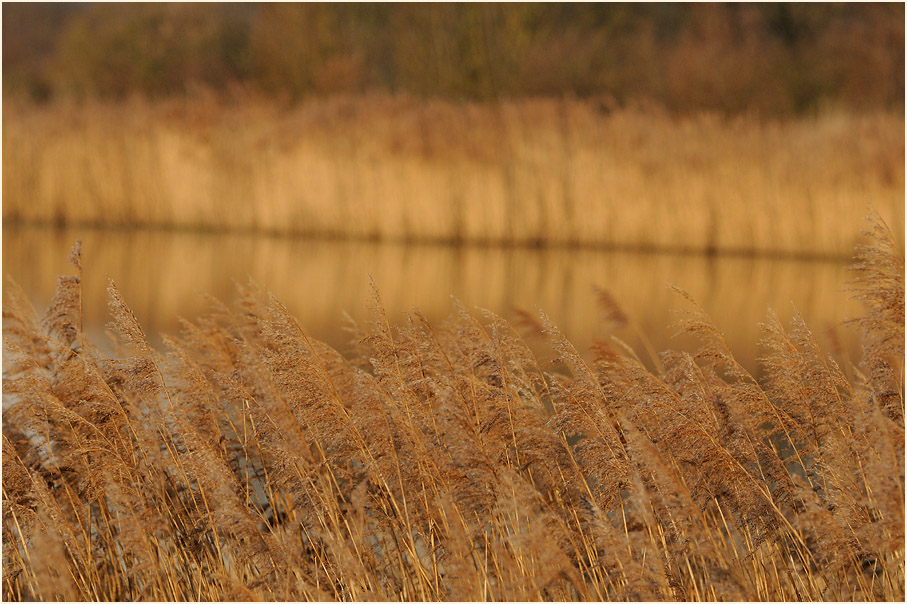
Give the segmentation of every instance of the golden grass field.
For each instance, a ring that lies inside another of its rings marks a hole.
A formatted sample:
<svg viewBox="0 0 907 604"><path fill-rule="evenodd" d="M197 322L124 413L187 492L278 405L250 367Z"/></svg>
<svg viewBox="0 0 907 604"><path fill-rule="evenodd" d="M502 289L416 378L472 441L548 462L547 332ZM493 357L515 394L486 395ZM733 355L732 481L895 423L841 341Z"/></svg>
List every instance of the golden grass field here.
<svg viewBox="0 0 907 604"><path fill-rule="evenodd" d="M904 600L904 257L893 235L878 222L856 261L852 293L866 305L858 322L864 356L858 366L842 367L820 349L805 322L765 322L765 376L758 381L738 364L720 331L691 299L683 326L700 343L689 350L662 353L660 370L651 372L617 340L604 338L587 361L545 316L524 315L517 324L457 307L448 321L430 322L418 313L391 325L376 291L371 318L350 333L355 347L345 357L311 337L276 298L245 287L233 307L213 302L211 311L165 340L167 353L155 351L114 283L109 284L109 304L119 345L113 354L103 354L83 332L82 266L78 245L71 256L77 274L61 278L47 310L39 316L15 286L4 288L3 425L3 598L9 600L672 600ZM600 306L619 323L621 311L604 297Z"/></svg>
<svg viewBox="0 0 907 604"><path fill-rule="evenodd" d="M126 225L301 234L387 240L540 244L849 257L857 238L852 229L872 205L892 226L904 223L904 116L886 113L858 114L829 110L810 118L722 118L708 113L676 118L655 109L615 108L596 100L524 100L495 104L455 103L380 96L312 100L290 109L262 99L229 104L202 96L193 100L63 103L37 106L6 98L3 116L3 222L121 226ZM896 229L896 239L903 246L903 230Z"/></svg>

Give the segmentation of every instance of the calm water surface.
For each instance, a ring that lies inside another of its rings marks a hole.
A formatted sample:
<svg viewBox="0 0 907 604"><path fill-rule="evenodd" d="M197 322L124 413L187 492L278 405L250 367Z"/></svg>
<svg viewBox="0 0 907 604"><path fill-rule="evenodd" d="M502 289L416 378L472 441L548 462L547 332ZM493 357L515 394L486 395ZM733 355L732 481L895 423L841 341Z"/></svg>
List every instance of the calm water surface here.
<svg viewBox="0 0 907 604"><path fill-rule="evenodd" d="M100 344L107 321L106 280L112 277L156 346L162 333L179 333L178 317L195 318L206 311L205 293L230 303L235 297L235 282L254 281L276 295L292 311L311 335L343 351L349 340L342 328L344 311L360 322L369 318L369 276L375 280L391 321L403 321L406 312L417 308L432 321L441 321L452 312L451 295L471 307L483 307L508 317L514 308L544 311L582 352L610 331L596 300L595 286L609 291L632 321L615 333L645 355L638 333L644 333L657 351L673 348L692 349L693 341L673 337L677 310L686 306L669 285L680 285L700 303L722 329L739 361L758 373L759 327L771 306L786 323L797 308L829 351L833 339L840 341L839 360L856 362L859 358L856 336L841 321L859 314L860 308L844 290L848 278L847 263L733 257L729 258L583 250L539 250L428 246L307 240L240 235L4 227L2 245L3 277L14 279L29 294L37 309L43 310L52 295L57 275L72 272L65 258L76 238L83 240L85 330Z"/></svg>

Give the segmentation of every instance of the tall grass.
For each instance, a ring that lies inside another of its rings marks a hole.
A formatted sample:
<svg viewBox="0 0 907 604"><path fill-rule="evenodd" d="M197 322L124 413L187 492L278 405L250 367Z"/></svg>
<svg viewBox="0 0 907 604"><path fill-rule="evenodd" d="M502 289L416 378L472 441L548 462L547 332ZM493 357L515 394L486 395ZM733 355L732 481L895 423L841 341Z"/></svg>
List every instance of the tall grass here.
<svg viewBox="0 0 907 604"><path fill-rule="evenodd" d="M286 233L388 240L554 244L840 256L849 256L857 237L845 226L861 220L868 199L891 225L904 219L904 116L826 112L812 119L722 118L707 114L675 118L654 109L618 109L597 101L524 100L494 104L464 104L374 96L313 100L291 110L253 98L230 106L204 97L189 101L31 105L7 98L3 114L4 222L131 225Z"/></svg>
<svg viewBox="0 0 907 604"><path fill-rule="evenodd" d="M662 372L651 373L617 340L601 341L589 363L545 316L525 316L519 329L490 313L473 314L457 304L449 320L433 325L416 312L402 325L390 326L376 291L371 322L350 327L356 350L346 357L310 337L280 302L251 287L242 289L234 308L212 300L210 312L167 340L167 354L152 350L139 323L112 281L108 288L117 354L104 355L82 332L81 259L78 245L71 256L77 274L59 278L56 296L40 317L13 286L4 292L3 595L5 599L176 600L447 600L904 600L904 264L889 232L880 226L859 259L855 288L868 307L860 323L866 357L854 380L818 348L808 326L796 319L788 329L770 317L764 326L768 377L760 384L736 362L721 333L691 299L681 328L702 338L700 349L661 354ZM528 344L543 340L552 354L537 358ZM615 319L620 311L603 297L602 303Z"/></svg>

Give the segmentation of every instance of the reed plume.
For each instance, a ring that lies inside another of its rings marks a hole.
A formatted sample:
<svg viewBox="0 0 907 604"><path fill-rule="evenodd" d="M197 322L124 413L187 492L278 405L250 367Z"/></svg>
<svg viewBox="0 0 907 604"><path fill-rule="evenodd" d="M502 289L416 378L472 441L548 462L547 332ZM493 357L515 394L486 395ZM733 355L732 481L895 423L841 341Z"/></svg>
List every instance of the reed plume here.
<svg viewBox="0 0 907 604"><path fill-rule="evenodd" d="M736 361L720 330L690 297L680 328L699 337L698 349L663 352L651 368L613 334L583 356L547 317L521 313L514 324L488 311L472 312L454 299L449 319L434 325L416 310L398 324L391 323L375 288L370 322L350 328L354 338L344 355L313 338L278 300L252 283L240 287L235 306L211 299L209 311L155 348L113 282L109 284L113 352L94 345L82 331L81 255L77 244L71 258L76 274L61 278L48 310L39 316L15 286L4 291L3 424L3 597L10 600L582 600L904 600L903 256L878 218L857 260L856 294L867 303L866 315L851 324L862 333L864 357L860 367L843 367L827 353L799 314L785 327L771 311L763 327L763 374L758 380ZM612 297L600 294L602 309L614 324L627 320Z"/></svg>

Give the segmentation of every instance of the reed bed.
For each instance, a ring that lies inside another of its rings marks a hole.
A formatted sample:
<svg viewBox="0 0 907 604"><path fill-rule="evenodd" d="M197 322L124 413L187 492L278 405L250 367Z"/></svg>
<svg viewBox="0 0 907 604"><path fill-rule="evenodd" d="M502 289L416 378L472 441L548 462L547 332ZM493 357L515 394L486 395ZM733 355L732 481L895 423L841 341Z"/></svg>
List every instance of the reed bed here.
<svg viewBox="0 0 907 604"><path fill-rule="evenodd" d="M691 298L681 327L702 342L693 352L665 351L654 373L616 339L601 340L588 362L544 315L525 315L517 324L455 304L449 320L434 325L418 313L392 327L376 290L370 322L349 326L355 349L345 357L310 336L278 300L248 285L231 308L212 299L210 312L167 339L167 353L155 351L113 281L108 286L116 353L104 354L82 332L81 250L70 256L77 274L61 277L48 309L39 317L15 286L4 291L3 542L3 598L10 600L860 600L904 600L904 260L890 232L879 221L855 263L854 292L867 306L856 326L863 339L864 359L852 378L818 347L806 323L796 318L788 329L770 315L764 327L766 378L759 383L736 362L722 335ZM622 311L604 295L600 305L619 323Z"/></svg>
<svg viewBox="0 0 907 604"><path fill-rule="evenodd" d="M368 96L315 99L289 109L254 97L229 104L201 95L191 100L58 103L38 106L6 98L3 116L3 216L5 223L132 225L210 230L231 230L388 240L584 246L849 257L857 238L846 225L859 223L869 201L891 225L904 221L904 120L902 114L855 114L829 110L813 118L783 119L698 114L679 118L653 108L619 108L605 100L521 100L490 104L420 101L405 97Z"/></svg>

